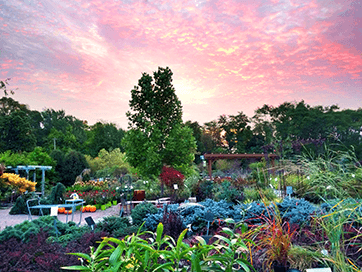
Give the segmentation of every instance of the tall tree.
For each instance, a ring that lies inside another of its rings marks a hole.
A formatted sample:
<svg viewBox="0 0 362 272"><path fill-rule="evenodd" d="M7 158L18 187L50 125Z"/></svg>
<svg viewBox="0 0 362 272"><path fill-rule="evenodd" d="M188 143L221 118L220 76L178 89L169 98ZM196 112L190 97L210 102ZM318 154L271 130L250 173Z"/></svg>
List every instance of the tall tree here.
<svg viewBox="0 0 362 272"><path fill-rule="evenodd" d="M124 146L127 158L131 165L137 168L140 174L146 176L159 175L163 165L170 165L186 174L190 171L190 166L192 163L196 149L196 145L191 129L183 125L182 120L182 108L181 103L176 95L175 90L172 84L172 72L168 67L164 68L159 67L157 72L153 72L153 77L144 72L138 83L131 92L131 97L130 104L131 112L127 112L127 116L129 120L129 130L122 141Z"/></svg>

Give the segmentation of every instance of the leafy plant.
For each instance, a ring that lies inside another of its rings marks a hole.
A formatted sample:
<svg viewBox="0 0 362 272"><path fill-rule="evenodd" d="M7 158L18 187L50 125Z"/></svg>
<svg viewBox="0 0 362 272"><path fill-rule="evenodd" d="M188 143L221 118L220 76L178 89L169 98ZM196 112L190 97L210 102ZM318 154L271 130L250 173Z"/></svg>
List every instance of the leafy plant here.
<svg viewBox="0 0 362 272"><path fill-rule="evenodd" d="M200 202L208 198L211 199L213 198L212 189L213 191L213 182L210 180L202 179L201 181L200 179L193 189L194 195L196 196L197 202Z"/></svg>
<svg viewBox="0 0 362 272"><path fill-rule="evenodd" d="M162 223L164 227L164 234L170 236L174 239L177 239L182 232L185 228L185 226L182 219L179 214L175 211L168 211L167 206L164 210L162 221Z"/></svg>
<svg viewBox="0 0 362 272"><path fill-rule="evenodd" d="M360 183L356 181L354 173L362 167L358 162L353 150L342 150L334 151L326 147L325 154L315 158L312 154L306 154L299 158L299 162L305 175L304 180L305 187L299 187L298 194L303 196L310 201L320 202L324 200L337 198L340 199L351 197L360 197L362 193L362 187Z"/></svg>
<svg viewBox="0 0 362 272"><path fill-rule="evenodd" d="M233 229L222 229L226 236L215 236L220 242L214 245L206 245L205 241L200 237L197 238L200 242L192 246L183 242L187 229L181 233L177 240L163 234L163 226L160 222L155 233L149 232L140 232L140 228L137 234L128 236L121 240L113 238L104 238L96 250L91 247L91 254L75 253L69 253L80 257L82 261L82 265L63 267L63 269L89 271L127 271L131 270L136 271L210 271L210 266L212 271L251 271L252 267L247 260L248 249L245 244L241 235L235 234ZM141 238L145 233L152 237L146 240Z"/></svg>
<svg viewBox="0 0 362 272"><path fill-rule="evenodd" d="M317 219L320 226L325 232L330 245L329 250L329 254L323 259L333 267L333 271L340 272L349 272L360 271L358 267L347 257L346 252L347 248L355 246L355 242L362 236L361 230L357 230L351 231L353 228L354 219L351 215L361 208L361 204L354 205L354 208L349 205L344 205L342 200L331 208L331 212L321 216ZM362 217L358 217L360 223ZM361 246L359 243L357 246Z"/></svg>
<svg viewBox="0 0 362 272"><path fill-rule="evenodd" d="M222 235L215 235L216 240L212 243L212 247L217 253L208 256L203 264L207 265L203 268L213 271L229 271L227 272L236 271L251 271L252 266L247 260L250 246L249 248L246 244L250 245L255 243L249 239L245 239L243 235L247 230L247 226L243 223L236 224L233 219L226 219L226 223L235 225L234 229L227 227L222 228L221 233ZM211 262L209 269L207 267L209 262ZM240 233L236 231L238 229Z"/></svg>
<svg viewBox="0 0 362 272"><path fill-rule="evenodd" d="M260 248L266 249L264 256L264 263L266 267L270 268L274 263L287 267L287 264L290 260L290 251L292 244L292 240L294 233L295 235L296 230L291 229L289 222L283 222L282 218L276 206L273 213L272 217L270 214L263 216L264 224L258 228L257 237L259 240L257 243Z"/></svg>
<svg viewBox="0 0 362 272"><path fill-rule="evenodd" d="M213 191L214 197L216 201L224 200L227 202L236 204L237 203L243 201L244 197L242 191L233 186L232 185L229 181L225 181L218 185L214 185Z"/></svg>

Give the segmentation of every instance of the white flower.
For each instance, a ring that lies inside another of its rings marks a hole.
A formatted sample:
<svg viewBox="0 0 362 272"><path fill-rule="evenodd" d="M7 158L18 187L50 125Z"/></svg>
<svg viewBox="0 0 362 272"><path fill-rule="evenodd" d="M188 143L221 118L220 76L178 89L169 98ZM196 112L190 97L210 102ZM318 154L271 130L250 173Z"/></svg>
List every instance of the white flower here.
<svg viewBox="0 0 362 272"><path fill-rule="evenodd" d="M332 188L332 187L330 185L325 188L328 190Z"/></svg>
<svg viewBox="0 0 362 272"><path fill-rule="evenodd" d="M143 181L143 184L146 184L146 181Z"/></svg>
<svg viewBox="0 0 362 272"><path fill-rule="evenodd" d="M133 186L130 186L130 189L133 189Z"/></svg>
<svg viewBox="0 0 362 272"><path fill-rule="evenodd" d="M278 181L278 178L276 176L275 181Z"/></svg>
<svg viewBox="0 0 362 272"><path fill-rule="evenodd" d="M125 187L126 188L128 188L126 184Z"/></svg>
<svg viewBox="0 0 362 272"><path fill-rule="evenodd" d="M116 187L116 190L120 189L118 188L120 187Z"/></svg>
<svg viewBox="0 0 362 272"><path fill-rule="evenodd" d="M307 176L307 179L310 180L310 178L311 177Z"/></svg>
<svg viewBox="0 0 362 272"><path fill-rule="evenodd" d="M355 176L355 174L352 174L353 179Z"/></svg>

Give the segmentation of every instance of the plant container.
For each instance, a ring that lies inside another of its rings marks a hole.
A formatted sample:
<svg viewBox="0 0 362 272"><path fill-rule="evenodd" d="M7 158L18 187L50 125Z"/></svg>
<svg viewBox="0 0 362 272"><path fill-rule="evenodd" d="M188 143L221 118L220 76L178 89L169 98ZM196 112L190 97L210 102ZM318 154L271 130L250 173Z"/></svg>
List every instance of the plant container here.
<svg viewBox="0 0 362 272"><path fill-rule="evenodd" d="M134 193L134 197L133 197L135 201L143 201L145 198L145 190L135 190Z"/></svg>
<svg viewBox="0 0 362 272"><path fill-rule="evenodd" d="M112 200L112 205L117 205L117 201L115 199L113 202Z"/></svg>
<svg viewBox="0 0 362 272"><path fill-rule="evenodd" d="M287 263L287 266L285 266L281 264L277 263L273 263L273 268L274 272L287 272L288 268L289 270L290 265L291 264Z"/></svg>

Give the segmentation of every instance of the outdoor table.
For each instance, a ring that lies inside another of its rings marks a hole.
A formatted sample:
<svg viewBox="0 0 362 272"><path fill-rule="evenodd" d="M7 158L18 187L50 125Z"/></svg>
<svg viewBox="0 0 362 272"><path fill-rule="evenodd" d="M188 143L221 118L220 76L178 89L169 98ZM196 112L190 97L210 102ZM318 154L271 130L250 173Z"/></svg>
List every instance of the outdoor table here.
<svg viewBox="0 0 362 272"><path fill-rule="evenodd" d="M39 199L30 199L27 201L27 205L30 219L31 221L32 219L31 209L39 209L42 216L43 214L44 216L42 208L43 209L50 209L54 207L58 208L62 207L67 208L72 208L72 221L74 221L74 213L76 209L76 206L82 205L81 209L80 210L80 220L78 224L79 226L81 223L82 215L83 205L85 202L84 200L80 199L74 199L66 200L66 204L41 204L39 203ZM31 201L35 201L33 200L38 200L38 205L31 206L30 207L28 203ZM66 222L68 222L68 213L66 216Z"/></svg>

